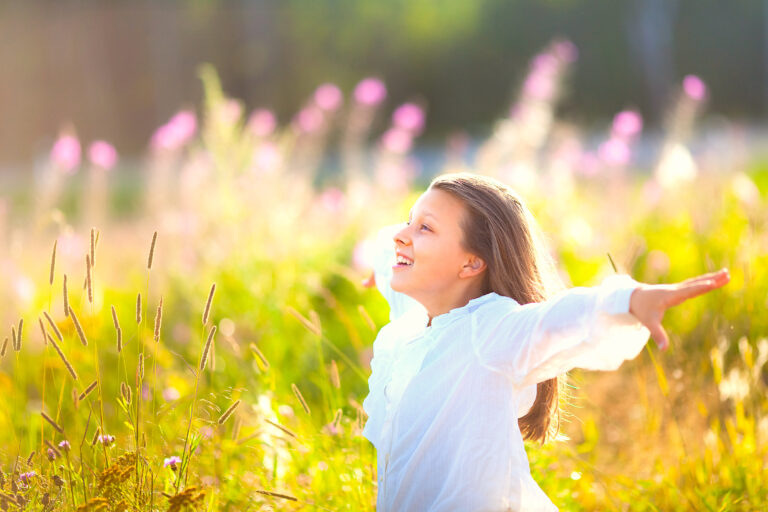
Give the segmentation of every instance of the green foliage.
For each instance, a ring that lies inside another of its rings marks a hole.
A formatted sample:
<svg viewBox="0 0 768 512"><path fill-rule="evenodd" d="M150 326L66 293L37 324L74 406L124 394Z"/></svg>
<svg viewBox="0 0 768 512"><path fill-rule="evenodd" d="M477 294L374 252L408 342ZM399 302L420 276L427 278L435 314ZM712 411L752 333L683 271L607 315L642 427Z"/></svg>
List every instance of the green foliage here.
<svg viewBox="0 0 768 512"><path fill-rule="evenodd" d="M146 271L146 250L136 239L149 243L157 218L138 218L131 232L116 224L101 228L95 277L96 301L91 305L78 285L70 289L69 298L91 343L82 347L70 319L62 317L58 284L48 287L47 254L30 264L39 287L20 313L25 319L25 345L21 352L10 351L0 363L0 393L8 404L0 410L0 500L12 509L23 502L27 509L139 510L374 510L377 489L375 449L361 436L371 343L388 317L387 305L377 291L359 286L363 273L350 267L357 241L380 225L379 208L390 222L399 221L413 200L412 193L340 213L315 208L310 176L294 174L289 187L258 174L268 192L240 202L238 153L248 142L239 125L217 125L213 113L225 100L214 74L203 68L208 114L197 149L211 154L209 196L197 198L201 225L193 238L159 236L154 269ZM644 182L627 180L605 195L604 183L581 181L571 194L547 190L529 200L549 240L563 274L573 285L590 286L614 271L605 253L610 253L619 270L647 283L670 283L725 266L732 271L729 286L670 311L663 322L673 341L669 351L661 354L650 343L642 354L615 373L572 372L563 431L571 440L527 447L534 478L562 510L756 510L768 503L766 364L768 357L768 320L762 313L768 291L764 169L738 176L702 176L684 192L668 190L656 201L643 194ZM43 345L34 318L41 310L50 311L63 335L62 348L81 378L74 383L51 348ZM123 333L123 351L117 352L110 307L114 303ZM164 306L160 343L154 342L153 319L161 295ZM746 178L757 183L759 198L738 193L733 185ZM202 326L201 317L211 282L217 285L208 324ZM217 326L205 371L199 364L208 332ZM46 440L56 446L66 439L72 448L48 458ZM243 402L226 423L218 424L222 412L237 399ZM100 385L81 401L71 399L97 378ZM144 299L141 324L135 321L136 292ZM49 413L64 432L37 418L40 409ZM140 355L144 361L143 387L135 376ZM42 232L38 246L50 248L50 237ZM56 274L73 271L66 259ZM115 442L99 441L99 435L115 435ZM164 463L176 455L181 463ZM123 204L142 204L140 197Z"/></svg>

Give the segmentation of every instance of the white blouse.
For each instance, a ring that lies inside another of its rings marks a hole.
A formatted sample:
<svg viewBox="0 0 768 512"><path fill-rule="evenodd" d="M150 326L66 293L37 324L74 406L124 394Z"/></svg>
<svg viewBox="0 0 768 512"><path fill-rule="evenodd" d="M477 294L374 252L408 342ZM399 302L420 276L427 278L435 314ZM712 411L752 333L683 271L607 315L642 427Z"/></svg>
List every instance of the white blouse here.
<svg viewBox="0 0 768 512"><path fill-rule="evenodd" d="M577 367L596 370L613 370L639 354L651 334L629 311L629 297L639 283L626 275L612 275L596 287L576 287L562 292L544 302L521 305L513 299L490 292L433 319L429 327L427 311L417 302L391 289L389 285L394 254L392 235L399 226L392 226L379 231L381 252L374 263L376 284L391 306L391 322L381 329L373 345L368 395L362 403L368 418L362 433L377 448L377 512L447 512L558 511L532 478L517 419L527 413L536 397L536 384Z"/></svg>

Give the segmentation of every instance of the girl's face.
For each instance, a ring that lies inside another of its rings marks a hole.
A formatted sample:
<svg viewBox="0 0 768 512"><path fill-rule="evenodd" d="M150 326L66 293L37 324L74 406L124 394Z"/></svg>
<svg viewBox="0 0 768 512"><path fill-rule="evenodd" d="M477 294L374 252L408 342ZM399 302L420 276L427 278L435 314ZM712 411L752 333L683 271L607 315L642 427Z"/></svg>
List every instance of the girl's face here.
<svg viewBox="0 0 768 512"><path fill-rule="evenodd" d="M410 296L428 307L442 296L455 296L457 291L465 290L468 282L465 278L478 274L478 259L462 247L463 234L461 223L467 210L461 201L445 191L429 188L415 203L411 211L408 224L394 236L397 258L393 271L391 282L392 289Z"/></svg>

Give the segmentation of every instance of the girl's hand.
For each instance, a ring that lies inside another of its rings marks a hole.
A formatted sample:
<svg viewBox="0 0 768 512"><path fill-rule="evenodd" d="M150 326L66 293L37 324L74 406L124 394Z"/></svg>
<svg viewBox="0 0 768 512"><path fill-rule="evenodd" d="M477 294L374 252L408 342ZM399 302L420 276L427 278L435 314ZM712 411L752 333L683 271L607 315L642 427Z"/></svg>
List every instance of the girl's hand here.
<svg viewBox="0 0 768 512"><path fill-rule="evenodd" d="M372 271L371 274L368 278L364 279L361 283L363 287L369 288L375 286L375 275Z"/></svg>
<svg viewBox="0 0 768 512"><path fill-rule="evenodd" d="M633 291L630 298L630 312L649 329L651 335L661 350L667 350L669 343L669 339L661 324L665 310L681 303L690 298L700 295L727 284L731 278L726 267L716 272L700 275L675 284L653 285L643 284Z"/></svg>

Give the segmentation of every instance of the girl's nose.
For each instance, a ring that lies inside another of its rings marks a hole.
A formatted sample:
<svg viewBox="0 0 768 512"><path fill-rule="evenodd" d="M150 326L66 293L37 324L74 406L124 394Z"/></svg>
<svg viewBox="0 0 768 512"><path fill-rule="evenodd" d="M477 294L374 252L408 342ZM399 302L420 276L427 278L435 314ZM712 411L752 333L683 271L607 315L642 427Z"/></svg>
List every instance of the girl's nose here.
<svg viewBox="0 0 768 512"><path fill-rule="evenodd" d="M409 226L406 225L394 235L393 239L396 244L408 245L410 241L407 232Z"/></svg>

